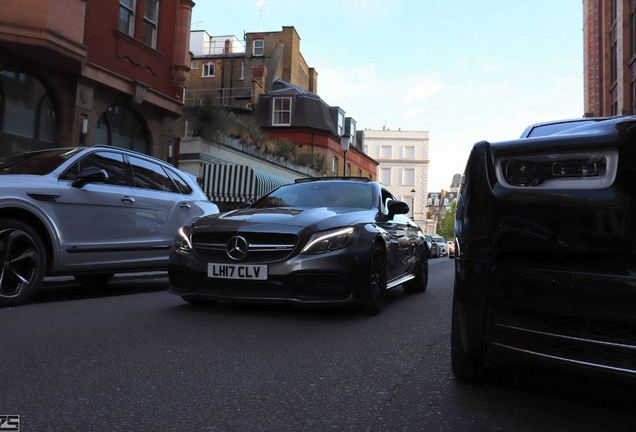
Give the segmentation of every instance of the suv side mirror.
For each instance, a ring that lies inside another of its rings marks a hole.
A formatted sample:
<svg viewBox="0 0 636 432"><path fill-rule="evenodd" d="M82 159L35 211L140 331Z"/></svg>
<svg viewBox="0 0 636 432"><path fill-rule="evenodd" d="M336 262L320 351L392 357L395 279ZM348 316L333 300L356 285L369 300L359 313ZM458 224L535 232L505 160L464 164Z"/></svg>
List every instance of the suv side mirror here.
<svg viewBox="0 0 636 432"><path fill-rule="evenodd" d="M404 202L396 200L389 200L387 204L387 208L389 213L389 217L392 218L397 214L407 214L410 209L408 205Z"/></svg>
<svg viewBox="0 0 636 432"><path fill-rule="evenodd" d="M108 179L108 175L104 169L92 168L88 168L82 170L78 173L76 178L72 185L73 187L80 188L89 183L105 183Z"/></svg>

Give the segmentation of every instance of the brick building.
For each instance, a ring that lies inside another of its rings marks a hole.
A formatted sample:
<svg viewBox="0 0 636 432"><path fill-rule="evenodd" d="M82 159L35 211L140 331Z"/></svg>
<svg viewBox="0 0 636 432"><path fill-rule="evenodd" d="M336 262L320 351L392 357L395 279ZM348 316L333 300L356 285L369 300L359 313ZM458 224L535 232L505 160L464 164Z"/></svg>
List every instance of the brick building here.
<svg viewBox="0 0 636 432"><path fill-rule="evenodd" d="M636 114L636 0L583 0L584 42L584 105L585 117Z"/></svg>
<svg viewBox="0 0 636 432"><path fill-rule="evenodd" d="M181 114L183 91L189 68L189 31L193 2L189 0L134 0L106 1L74 0L24 0L3 6L0 31L0 157L33 149L85 144L107 144L132 149L166 159L176 137L176 120Z"/></svg>
<svg viewBox="0 0 636 432"><path fill-rule="evenodd" d="M317 95L318 74L314 68L308 66L300 51L300 38L294 27L285 27L279 32L246 33L244 43L233 36L210 36L206 31L193 31L190 38L191 70L186 85L185 105L197 103L207 94L213 95L216 101L242 118L255 121L272 140L286 139L295 144L300 152L309 152L323 157L327 165L327 176L350 175L376 179L377 162L363 152L362 144L356 133L356 122L352 117L345 117L345 111L339 107L331 107ZM340 140L345 134L351 137L350 149L345 156ZM185 133L187 118L183 118L178 128Z"/></svg>

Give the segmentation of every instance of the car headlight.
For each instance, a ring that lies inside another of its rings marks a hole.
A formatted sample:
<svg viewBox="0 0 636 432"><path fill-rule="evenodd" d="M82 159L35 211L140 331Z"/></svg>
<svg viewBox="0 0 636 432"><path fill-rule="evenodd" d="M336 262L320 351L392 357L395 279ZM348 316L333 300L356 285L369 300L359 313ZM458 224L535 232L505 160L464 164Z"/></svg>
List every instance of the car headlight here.
<svg viewBox="0 0 636 432"><path fill-rule="evenodd" d="M193 248L191 238L190 227L189 225L178 229L175 239L175 248L182 252L192 252Z"/></svg>
<svg viewBox="0 0 636 432"><path fill-rule="evenodd" d="M521 188L554 189L602 189L610 186L614 181L617 172L618 152L614 150L597 152L582 152L555 154L515 156L497 158L495 163L497 179L499 183L508 188L517 189Z"/></svg>
<svg viewBox="0 0 636 432"><path fill-rule="evenodd" d="M352 244L358 238L358 230L353 227L346 227L317 233L313 234L306 245L301 252L303 254L318 254L332 251L342 249Z"/></svg>

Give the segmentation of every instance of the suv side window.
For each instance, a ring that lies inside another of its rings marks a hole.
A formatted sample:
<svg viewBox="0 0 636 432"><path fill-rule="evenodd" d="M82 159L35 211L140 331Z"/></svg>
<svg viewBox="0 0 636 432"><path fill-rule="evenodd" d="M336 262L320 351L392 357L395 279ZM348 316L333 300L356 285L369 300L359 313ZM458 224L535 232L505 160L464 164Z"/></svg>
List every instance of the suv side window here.
<svg viewBox="0 0 636 432"><path fill-rule="evenodd" d="M134 187L139 188L178 193L180 192L175 184L160 165L153 162L132 156L129 156L129 161L132 167L134 182Z"/></svg>
<svg viewBox="0 0 636 432"><path fill-rule="evenodd" d="M388 202L391 200L395 200L395 198L388 190L384 189L382 189L382 212L384 213L388 213Z"/></svg>
<svg viewBox="0 0 636 432"><path fill-rule="evenodd" d="M187 183L176 173L170 169L169 168L165 168L165 170L170 177L178 187L181 191L183 194L188 195L192 193L193 191Z"/></svg>
<svg viewBox="0 0 636 432"><path fill-rule="evenodd" d="M113 185L126 186L126 170L122 154L108 151L96 151L88 154L77 161L60 176L60 180L67 180L74 181L81 170L89 168L96 168L105 170L109 178L104 183Z"/></svg>

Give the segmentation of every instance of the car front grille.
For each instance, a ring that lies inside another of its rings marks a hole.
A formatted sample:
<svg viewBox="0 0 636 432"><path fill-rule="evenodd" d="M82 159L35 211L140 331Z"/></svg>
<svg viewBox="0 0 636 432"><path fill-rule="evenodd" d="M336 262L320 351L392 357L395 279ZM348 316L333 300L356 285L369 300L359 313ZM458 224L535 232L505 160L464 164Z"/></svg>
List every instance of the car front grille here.
<svg viewBox="0 0 636 432"><path fill-rule="evenodd" d="M294 234L268 233L223 232L221 233L196 233L193 237L193 245L195 253L200 257L207 260L220 263L236 263L228 256L227 249L227 244L234 236L239 235L247 240L248 246L246 257L239 262L243 263L252 263L256 262L263 263L274 262L283 260L289 257L293 252L298 242L298 237Z"/></svg>
<svg viewBox="0 0 636 432"><path fill-rule="evenodd" d="M553 314L518 310L500 307L494 307L490 335L490 344L542 357L611 370L636 374L636 323L626 323L561 316Z"/></svg>

